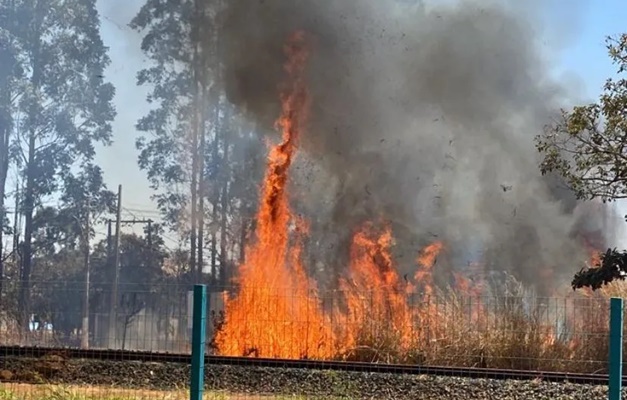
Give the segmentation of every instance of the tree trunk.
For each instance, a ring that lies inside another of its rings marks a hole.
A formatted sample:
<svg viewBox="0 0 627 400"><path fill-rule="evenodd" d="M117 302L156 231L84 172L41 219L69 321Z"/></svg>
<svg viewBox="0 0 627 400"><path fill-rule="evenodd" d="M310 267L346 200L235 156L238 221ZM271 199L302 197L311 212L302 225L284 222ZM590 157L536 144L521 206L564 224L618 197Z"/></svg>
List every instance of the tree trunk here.
<svg viewBox="0 0 627 400"><path fill-rule="evenodd" d="M217 229L215 228L218 218L219 191L217 188L217 176L224 174L224 170L220 168L219 173L214 173L214 182L213 197L211 201L212 207L212 214L211 245L211 261L212 279L217 282L217 278L221 275L218 271L217 242ZM215 95L216 91L214 85L213 90L213 106L214 116L213 120L214 128L214 137L212 151L212 161L216 166L219 155L219 149L221 145L220 141L221 135L221 127L219 122L220 108L220 103L216 100L219 98Z"/></svg>
<svg viewBox="0 0 627 400"><path fill-rule="evenodd" d="M4 248L3 244L4 238L4 224L7 213L5 207L6 183L9 165L9 153L8 149L9 143L9 136L11 130L7 108L3 103L0 108L0 298L1 300L4 277ZM1 100L4 104L4 99Z"/></svg>
<svg viewBox="0 0 627 400"><path fill-rule="evenodd" d="M198 203L197 214L197 281L202 280L204 263L204 256L205 198L206 192L205 177L206 141L207 95L207 76L206 71L208 67L207 53L203 47L206 37L204 26L208 23L207 18L207 3L201 0L194 0L195 18L192 29L192 42L194 46L193 71L194 86L195 120L194 122L198 141L194 150L197 157L197 177L198 181L197 194Z"/></svg>
<svg viewBox="0 0 627 400"><path fill-rule="evenodd" d="M197 282L201 282L203 274L204 260L203 249L204 251L204 216L205 208L204 204L205 188L205 161L206 134L205 131L205 114L203 110L205 106L204 95L204 89L198 81L200 87L198 90L200 93L198 101L199 109L199 119L198 127L199 137L198 162L198 203L197 218L198 222L197 253Z"/></svg>
<svg viewBox="0 0 627 400"><path fill-rule="evenodd" d="M218 272L217 251L217 236L215 226L218 216L218 206L215 200L212 203L212 219L211 242L211 271L212 279L217 283L219 276Z"/></svg>
<svg viewBox="0 0 627 400"><path fill-rule="evenodd" d="M35 176L37 167L35 158L36 146L36 125L39 118L38 112L36 106L32 106L29 111L28 120L28 124L30 125L28 143L28 152L26 170L26 182L24 190L24 202L23 206L24 224L24 238L21 273L20 278L21 283L18 298L22 328L27 332L29 331L30 314L30 280L32 269L32 259L33 251L32 246L33 228L33 221L35 202ZM31 40L36 43L34 46L32 58L32 65L33 71L31 79L32 89L36 94L39 90L41 77L40 50L39 45L41 38L40 32L35 32ZM34 18L37 22L36 26L41 27L42 18L42 3L36 2L35 7Z"/></svg>
<svg viewBox="0 0 627 400"><path fill-rule="evenodd" d="M233 271L228 271L229 259L227 252L228 232L228 221L229 189L229 182L230 178L229 167L229 145L228 135L224 134L222 143L224 150L223 152L222 167L223 172L220 193L220 248L220 274L221 280L225 286L230 279Z"/></svg>
<svg viewBox="0 0 627 400"><path fill-rule="evenodd" d="M222 82L221 65L221 38L220 23L214 20L213 26L214 30L212 35L214 39L212 43L214 79L213 91L214 111L215 138L213 162L217 164L219 159L219 150L222 149L222 158L219 169L220 173L217 177L221 177L221 181L216 179L215 186L213 204L213 223L215 224L220 220L220 250L218 259L217 238L217 227L212 230L212 262L214 266L219 262L219 270L216 271L221 286L226 285L225 274L224 276L225 268L226 253L225 251L227 239L224 233L224 228L226 221L224 210L224 194L223 187L220 183L228 180L230 175L230 167L226 161L228 157L229 148L227 139L227 135L223 128L221 115L222 109L221 95L222 91L221 82ZM223 6L222 1L218 0L215 5L218 15L221 11Z"/></svg>
<svg viewBox="0 0 627 400"><path fill-rule="evenodd" d="M19 296L21 323L22 327L25 331L29 331L30 309L30 278L32 270L32 253L33 219L35 199L34 189L35 183L35 133L33 129L29 136L27 175L24 197L24 207L23 211L24 215L24 242L22 260L22 265L20 279L21 283L20 287Z"/></svg>
<svg viewBox="0 0 627 400"><path fill-rule="evenodd" d="M16 183L15 193L14 197L15 199L14 208L13 235L13 243L12 256L13 264L16 265L18 264L18 258L20 238L21 215L18 211L21 199L22 189L21 191L19 176Z"/></svg>
<svg viewBox="0 0 627 400"><path fill-rule="evenodd" d="M9 71L7 67L7 71L2 70L2 76L0 76L0 169L0 300L2 295L4 276L4 248L3 244L4 238L4 222L7 214L5 206L6 184L9 166L9 154L10 136L12 129L12 124L10 111L11 95L9 88Z"/></svg>
<svg viewBox="0 0 627 400"><path fill-rule="evenodd" d="M204 160L204 155L201 150L204 145L204 121L201 115L202 99L202 80L204 75L201 48L202 39L201 34L201 28L204 21L201 4L201 0L194 0L194 16L192 21L191 42L194 49L191 63L193 86L192 150L191 204L190 265L196 283L200 283L202 279L202 264L203 250L202 225L204 221L204 201L202 192Z"/></svg>
<svg viewBox="0 0 627 400"><path fill-rule="evenodd" d="M4 165L0 165L0 302L2 298L4 275L4 263L5 259L4 252L5 251L3 243L4 239L4 222L6 217L5 204L5 195L6 173L3 171L6 169ZM3 160L1 164L4 164Z"/></svg>
<svg viewBox="0 0 627 400"><path fill-rule="evenodd" d="M190 269L194 280L197 284L197 265L196 261L197 229L197 183L198 161L197 153L198 141L197 130L194 125L192 135L193 135L192 142L192 164L191 185L190 189L191 195L191 222L190 230L191 228L190 237Z"/></svg>

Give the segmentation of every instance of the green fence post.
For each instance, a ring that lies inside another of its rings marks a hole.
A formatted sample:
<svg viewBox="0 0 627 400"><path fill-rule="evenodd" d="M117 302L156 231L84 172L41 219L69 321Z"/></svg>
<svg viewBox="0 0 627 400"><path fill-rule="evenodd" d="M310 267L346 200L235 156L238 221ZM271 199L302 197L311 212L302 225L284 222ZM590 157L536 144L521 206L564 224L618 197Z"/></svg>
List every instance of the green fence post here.
<svg viewBox="0 0 627 400"><path fill-rule="evenodd" d="M204 285L195 285L193 293L192 348L191 373L190 400L202 400L204 388L204 370L205 354L207 307L207 287Z"/></svg>
<svg viewBox="0 0 627 400"><path fill-rule="evenodd" d="M620 400L622 389L622 372L623 350L623 298L611 298L610 305L610 333L609 356L609 400Z"/></svg>

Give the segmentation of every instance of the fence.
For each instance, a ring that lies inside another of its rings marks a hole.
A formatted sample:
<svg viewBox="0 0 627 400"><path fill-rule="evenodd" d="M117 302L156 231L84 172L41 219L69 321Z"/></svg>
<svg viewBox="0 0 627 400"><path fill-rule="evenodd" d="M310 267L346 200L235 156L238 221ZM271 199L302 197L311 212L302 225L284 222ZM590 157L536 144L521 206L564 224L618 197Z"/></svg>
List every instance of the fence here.
<svg viewBox="0 0 627 400"><path fill-rule="evenodd" d="M202 314L206 323L205 335L197 324L196 346L209 354L279 358L295 358L459 366L575 372L605 373L609 372L610 315L609 298L573 296L567 298L499 297L463 296L372 290L357 293L345 290L320 293L304 288L285 290L266 288L229 288L212 288L201 296L208 301L204 313L196 301L195 315ZM110 289L105 285L98 285L90 296L88 342L90 348L142 350L156 352L191 353L193 302L191 287L180 285L166 285L155 287L119 286L118 301L112 307ZM8 289L3 298L0 345L14 344L51 347L79 347L86 344L82 330L84 289L79 284L34 282L31 291L28 324L25 324L15 290ZM68 366L69 361L54 357L41 363L32 376L8 378L26 381L43 380L56 369L69 369L61 375L61 383L116 384L127 387L162 379L156 386L172 389L189 383L190 369L184 366L154 366L147 370L135 363L89 364ZM244 379L231 369L213 367L204 374L191 375L194 399L199 399L203 376L207 376L207 387L214 389L232 389L219 382L231 382L233 387L247 392L255 381L262 391L279 390L251 376ZM191 371L201 371L203 357L195 357ZM0 366L0 379L7 380L1 374L12 371ZM306 392L301 383L290 389ZM325 399L339 394L326 392ZM332 379L328 374L318 379ZM143 395L150 397L155 393L147 392Z"/></svg>
<svg viewBox="0 0 627 400"><path fill-rule="evenodd" d="M89 312L85 315L83 306L85 297L84 282L31 282L27 307L20 303L20 284L6 284L0 310L0 345L13 345L59 347L79 347L189 353L191 332L191 287L182 285L158 285L118 284L118 302L111 302L113 290L110 284L92 284L89 296ZM83 329L83 319L87 318L88 330Z"/></svg>

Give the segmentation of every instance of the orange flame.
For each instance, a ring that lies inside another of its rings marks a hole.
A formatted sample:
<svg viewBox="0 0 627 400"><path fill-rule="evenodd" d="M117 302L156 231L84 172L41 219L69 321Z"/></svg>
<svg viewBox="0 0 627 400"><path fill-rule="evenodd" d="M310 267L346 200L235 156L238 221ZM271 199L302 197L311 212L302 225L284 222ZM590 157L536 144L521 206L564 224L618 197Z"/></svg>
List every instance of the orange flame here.
<svg viewBox="0 0 627 400"><path fill-rule="evenodd" d="M257 217L256 240L247 247L246 260L239 268L237 280L238 292L234 298L226 295L224 319L214 338L218 354L230 356L250 356L291 359L298 358L329 359L366 347L379 351L377 346L392 343L399 353L408 354L416 344L424 354L443 341L447 329L460 322L453 316L455 309L438 309L433 274L438 256L444 249L443 242L434 242L421 250L416 260L418 267L413 277L416 284L399 275L392 257L393 236L389 225L380 230L371 223L364 224L353 236L347 276L339 280L340 296L329 309L322 307L315 283L307 274L302 262L302 240L308 229L306 222L295 217L289 205L287 187L289 173L309 108L309 98L303 77L308 58L305 35L299 32L291 37L285 49L288 61L284 67L288 77L286 86L281 94L282 112L275 126L282 131L282 141L270 149ZM456 290L471 299L481 296L482 288L462 274L454 274ZM471 310L471 324L486 321L490 313L479 300ZM554 347L558 338L553 328L547 328L543 347ZM409 301L416 288L421 288L420 305L415 305ZM574 349L580 346L575 337L569 344Z"/></svg>
<svg viewBox="0 0 627 400"><path fill-rule="evenodd" d="M433 295L433 280L432 276L433 268L437 262L437 258L444 246L442 242L435 242L421 250L420 254L416 260L419 266L419 267L414 276L415 280L423 286L425 299L427 299Z"/></svg>
<svg viewBox="0 0 627 400"><path fill-rule="evenodd" d="M376 336L392 332L400 343L400 348L407 348L410 344L412 336L412 321L411 314L406 298L409 282L402 283L394 266L390 250L392 243L392 230L388 227L378 236L372 224L368 223L354 235L350 254L349 279L340 279L340 288L344 293L348 310L342 339L343 347L349 349L356 347L359 338L370 340L377 340ZM364 326L367 320L369 326Z"/></svg>
<svg viewBox="0 0 627 400"><path fill-rule="evenodd" d="M282 131L282 142L271 149L261 195L261 203L257 218L256 242L247 249L247 260L239 269L238 283L241 287L237 297L225 300L225 320L215 339L216 346L220 354L233 356L252 355L259 357L300 358L305 356L313 358L327 358L332 356L332 332L319 306L311 294L315 289L307 277L300 259L300 244L289 246L290 223L294 222L288 201L287 188L288 172L296 152L296 144L306 117L309 100L303 77L308 54L303 33L299 32L293 35L285 49L288 59L285 69L289 77L289 85L281 96L282 114L276 124Z"/></svg>

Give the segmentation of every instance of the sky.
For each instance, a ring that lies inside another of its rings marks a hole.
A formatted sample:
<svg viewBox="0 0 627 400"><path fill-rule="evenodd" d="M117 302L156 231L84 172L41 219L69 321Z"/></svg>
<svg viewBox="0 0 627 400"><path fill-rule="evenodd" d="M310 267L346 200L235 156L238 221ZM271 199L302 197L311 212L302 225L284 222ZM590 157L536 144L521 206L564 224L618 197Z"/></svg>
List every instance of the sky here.
<svg viewBox="0 0 627 400"><path fill-rule="evenodd" d="M135 74L146 62L139 49L141 36L126 26L142 4L144 0L96 0L102 19L102 35L105 43L110 49L111 65L105 76L116 86L117 94L115 99L118 115L114 123L114 145L100 150L96 159L104 169L106 182L114 191L120 183L123 187L123 213L125 218L152 218L158 221L158 215L150 198L151 192L144 172L140 171L137 165L137 153L134 140L139 136L134 127L137 120L150 109L145 100L147 89L136 87ZM605 79L613 74L615 70L608 57L605 46L605 37L627 31L627 0L552 0L551 7L544 16L549 29L567 29L562 36L565 43L560 43L561 53L554 72L577 87L578 91L588 100L594 100L599 94ZM563 24L563 19L572 19L571 23ZM621 206L625 211L627 215L627 207Z"/></svg>
<svg viewBox="0 0 627 400"><path fill-rule="evenodd" d="M573 36L562 55L559 69L565 74L581 85L581 89L587 100L593 101L597 99L607 78L615 75L616 69L608 57L605 40L607 36L613 36L627 32L627 2L623 0L588 0L586 5L582 8L577 32ZM616 242L611 244L623 248L627 248L627 224L617 223ZM621 215L627 215L627 201L621 201L614 204ZM558 3L569 4L570 0L559 0Z"/></svg>
<svg viewBox="0 0 627 400"><path fill-rule="evenodd" d="M586 94L597 97L606 79L614 73L615 69L608 57L605 45L605 38L609 35L616 35L627 31L627 3L623 0L589 0L584 8L579 30L566 50L562 58L562 68L569 71L583 80ZM570 0L562 0L561 3L568 4Z"/></svg>
<svg viewBox="0 0 627 400"><path fill-rule="evenodd" d="M140 135L135 129L136 122L150 110L150 105L145 101L149 89L136 86L136 73L147 64L140 49L141 35L130 29L128 25L144 1L140 0L119 1L115 0L98 0L97 4L102 20L101 34L105 44L110 50L111 64L106 72L106 78L116 86L115 103L118 115L113 124L114 145L100 149L97 155L97 160L105 172L105 179L110 189L117 190L118 185L122 185L123 218L130 219L134 217L158 219L156 208L150 198L152 191L149 186L145 173L139 169L137 163L138 153L135 146L135 141Z"/></svg>

